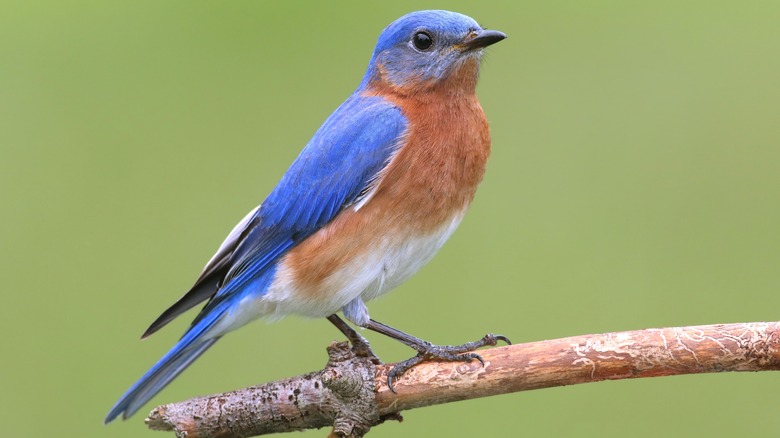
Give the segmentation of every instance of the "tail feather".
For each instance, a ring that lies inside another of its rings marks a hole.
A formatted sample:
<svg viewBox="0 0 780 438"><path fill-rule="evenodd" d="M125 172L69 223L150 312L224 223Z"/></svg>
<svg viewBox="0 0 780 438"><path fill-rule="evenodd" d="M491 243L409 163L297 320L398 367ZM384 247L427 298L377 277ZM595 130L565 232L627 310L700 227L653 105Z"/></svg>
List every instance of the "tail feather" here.
<svg viewBox="0 0 780 438"><path fill-rule="evenodd" d="M104 421L106 424L112 421L121 414L124 420L132 415L176 377L220 338L219 336L203 339L208 329L212 327L221 315L209 315L209 317L201 321L190 329L180 341L125 393L108 413Z"/></svg>

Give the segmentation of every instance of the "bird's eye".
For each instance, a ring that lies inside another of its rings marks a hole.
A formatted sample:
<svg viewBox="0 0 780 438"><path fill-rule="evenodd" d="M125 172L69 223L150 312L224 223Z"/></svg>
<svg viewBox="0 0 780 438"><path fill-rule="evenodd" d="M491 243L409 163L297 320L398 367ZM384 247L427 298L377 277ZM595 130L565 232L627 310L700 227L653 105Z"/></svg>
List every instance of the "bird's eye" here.
<svg viewBox="0 0 780 438"><path fill-rule="evenodd" d="M433 37L427 32L421 31L414 34L412 41L414 46L417 50L424 51L430 48L433 44Z"/></svg>

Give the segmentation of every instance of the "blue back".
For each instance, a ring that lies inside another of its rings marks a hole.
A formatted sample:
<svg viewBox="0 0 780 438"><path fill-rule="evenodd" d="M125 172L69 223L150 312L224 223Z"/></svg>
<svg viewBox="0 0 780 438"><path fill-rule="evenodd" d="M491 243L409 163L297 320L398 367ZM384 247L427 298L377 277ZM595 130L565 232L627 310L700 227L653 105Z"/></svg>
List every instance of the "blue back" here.
<svg viewBox="0 0 780 438"><path fill-rule="evenodd" d="M255 214L243 238L233 254L231 266L216 297L228 296L260 273L292 247L315 232L329 222L344 208L354 202L391 158L408 124L400 110L380 97L365 97L355 94L345 102L326 120Z"/></svg>

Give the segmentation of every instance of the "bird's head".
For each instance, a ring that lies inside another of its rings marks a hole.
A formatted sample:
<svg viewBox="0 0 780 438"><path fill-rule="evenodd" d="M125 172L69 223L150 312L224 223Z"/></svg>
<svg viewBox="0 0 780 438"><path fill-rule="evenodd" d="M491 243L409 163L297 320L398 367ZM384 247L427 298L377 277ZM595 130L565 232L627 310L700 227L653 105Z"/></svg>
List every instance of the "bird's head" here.
<svg viewBox="0 0 780 438"><path fill-rule="evenodd" d="M402 92L416 92L438 86L450 87L455 91L473 92L478 73L480 59L484 48L504 39L506 35L499 31L482 29L475 20L467 16L449 11L432 10L413 12L401 17L392 23L381 33L361 87L381 86L395 89Z"/></svg>

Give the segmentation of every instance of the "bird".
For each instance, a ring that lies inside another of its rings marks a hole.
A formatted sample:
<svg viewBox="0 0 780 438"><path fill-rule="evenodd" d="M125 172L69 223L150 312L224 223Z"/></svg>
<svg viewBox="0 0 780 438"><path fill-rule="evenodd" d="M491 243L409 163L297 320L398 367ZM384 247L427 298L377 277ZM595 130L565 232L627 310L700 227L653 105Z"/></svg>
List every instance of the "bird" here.
<svg viewBox="0 0 780 438"><path fill-rule="evenodd" d="M417 355L396 365L388 375L388 386L408 369L425 360L483 361L473 349L508 341L505 336L488 334L479 340L456 346L435 345L372 319L365 303L405 282L433 257L460 224L484 175L491 144L488 123L475 91L484 48L507 38L503 32L483 28L473 19L460 13L438 10L411 12L392 22L381 32L359 87L327 118L264 201L239 221L206 265L190 290L157 318L141 337L148 337L181 314L204 301L204 306L179 341L118 400L105 417L105 423L130 417L224 335L260 317L272 320L293 314L314 318L327 318L350 340L356 353L375 357L367 341L338 315L338 311L355 326L387 335L417 350Z"/></svg>

